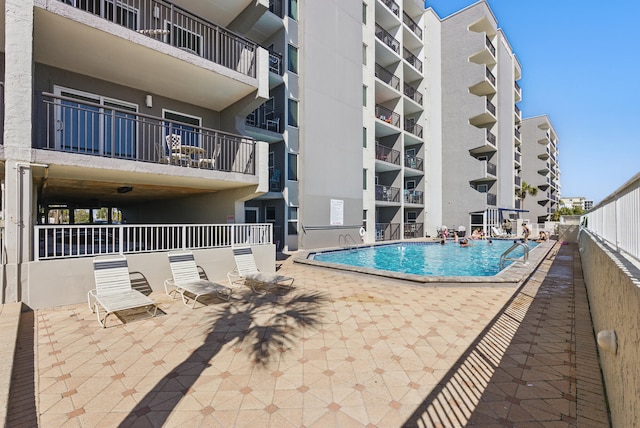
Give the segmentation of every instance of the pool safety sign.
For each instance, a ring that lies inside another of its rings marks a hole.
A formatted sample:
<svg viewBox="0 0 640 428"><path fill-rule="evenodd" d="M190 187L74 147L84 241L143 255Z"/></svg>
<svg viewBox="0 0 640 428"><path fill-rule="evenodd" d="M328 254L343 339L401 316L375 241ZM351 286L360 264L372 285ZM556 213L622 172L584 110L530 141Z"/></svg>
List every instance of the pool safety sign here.
<svg viewBox="0 0 640 428"><path fill-rule="evenodd" d="M335 225L340 226L344 224L344 200L339 200L331 199L330 204L330 225Z"/></svg>

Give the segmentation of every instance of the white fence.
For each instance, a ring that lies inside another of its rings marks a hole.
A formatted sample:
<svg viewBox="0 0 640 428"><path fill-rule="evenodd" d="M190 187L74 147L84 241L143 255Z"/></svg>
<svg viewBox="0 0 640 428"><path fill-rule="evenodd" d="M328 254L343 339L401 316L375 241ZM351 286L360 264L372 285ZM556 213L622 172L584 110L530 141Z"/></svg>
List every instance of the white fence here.
<svg viewBox="0 0 640 428"><path fill-rule="evenodd" d="M584 216L586 220L586 229L612 246L618 251L621 251L640 261L640 172L613 193L597 205ZM583 227L585 222L583 218Z"/></svg>
<svg viewBox="0 0 640 428"><path fill-rule="evenodd" d="M271 224L197 224L181 225L169 224L167 225L45 225L35 226L34 241L34 260L41 260L92 256L110 254L124 254L154 252L188 249L196 249L245 246L270 245L273 241L273 229Z"/></svg>

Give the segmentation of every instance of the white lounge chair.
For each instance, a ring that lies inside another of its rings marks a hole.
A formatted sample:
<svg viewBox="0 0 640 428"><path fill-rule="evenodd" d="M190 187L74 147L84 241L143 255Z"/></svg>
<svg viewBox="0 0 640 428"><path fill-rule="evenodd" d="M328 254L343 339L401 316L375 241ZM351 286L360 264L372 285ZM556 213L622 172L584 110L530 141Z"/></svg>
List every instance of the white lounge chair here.
<svg viewBox="0 0 640 428"><path fill-rule="evenodd" d="M508 236L507 233L498 229L494 226L491 227L493 234L494 237L505 238Z"/></svg>
<svg viewBox="0 0 640 428"><path fill-rule="evenodd" d="M254 292L260 293L255 287L256 284L266 284L268 292L274 285L291 288L295 279L283 275L268 273L260 271L256 265L254 256L250 247L244 248L236 248L232 249L236 264L236 268L227 274L230 285L237 285L240 281L246 283L248 282Z"/></svg>
<svg viewBox="0 0 640 428"><path fill-rule="evenodd" d="M88 304L92 312L96 312L99 323L104 329L106 326L106 319L112 313L123 310L141 307L154 306L153 313L150 307L147 311L152 317L156 315L157 311L157 304L147 296L132 288L128 269L127 260L123 255L118 257L100 258L94 258L93 263L96 288L88 292ZM100 311L101 306L105 312L105 316L101 320Z"/></svg>
<svg viewBox="0 0 640 428"><path fill-rule="evenodd" d="M180 293L184 305L189 305L188 298L184 293L189 293L193 299L191 307L195 308L198 298L204 295L216 294L221 298L228 301L232 293L232 289L226 286L207 280L201 279L192 251L185 251L183 252L174 252L168 254L169 261L172 273L172 278L165 280L164 285L166 293L170 296L174 293Z"/></svg>

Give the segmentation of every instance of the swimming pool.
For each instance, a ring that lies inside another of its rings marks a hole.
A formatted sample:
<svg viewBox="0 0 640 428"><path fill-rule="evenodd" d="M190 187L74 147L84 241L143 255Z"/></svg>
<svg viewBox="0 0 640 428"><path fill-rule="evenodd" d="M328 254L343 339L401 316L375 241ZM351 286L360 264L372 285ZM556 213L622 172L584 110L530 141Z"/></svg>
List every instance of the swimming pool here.
<svg viewBox="0 0 640 428"><path fill-rule="evenodd" d="M313 253L308 256L313 260L328 263L351 266L424 276L440 276L445 277L464 276L483 277L497 275L500 271L499 266L500 256L513 244L513 240L494 240L490 246L486 240L470 241L470 247L463 247L452 242L442 245L438 243L404 243L372 246L341 250ZM523 247L519 247L511 253L509 257L522 257L524 253ZM529 241L529 247L533 248L539 244Z"/></svg>

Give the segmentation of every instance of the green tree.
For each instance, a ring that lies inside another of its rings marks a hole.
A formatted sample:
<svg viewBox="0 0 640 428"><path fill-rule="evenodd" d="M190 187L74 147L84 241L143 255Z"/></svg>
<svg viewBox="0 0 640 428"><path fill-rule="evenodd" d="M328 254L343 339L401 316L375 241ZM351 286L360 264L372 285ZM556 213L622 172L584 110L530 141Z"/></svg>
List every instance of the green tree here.
<svg viewBox="0 0 640 428"><path fill-rule="evenodd" d="M521 205L520 209L524 209L524 202L527 195L536 196L538 192L538 188L530 185L523 180L520 189L516 189L515 196L521 200Z"/></svg>

